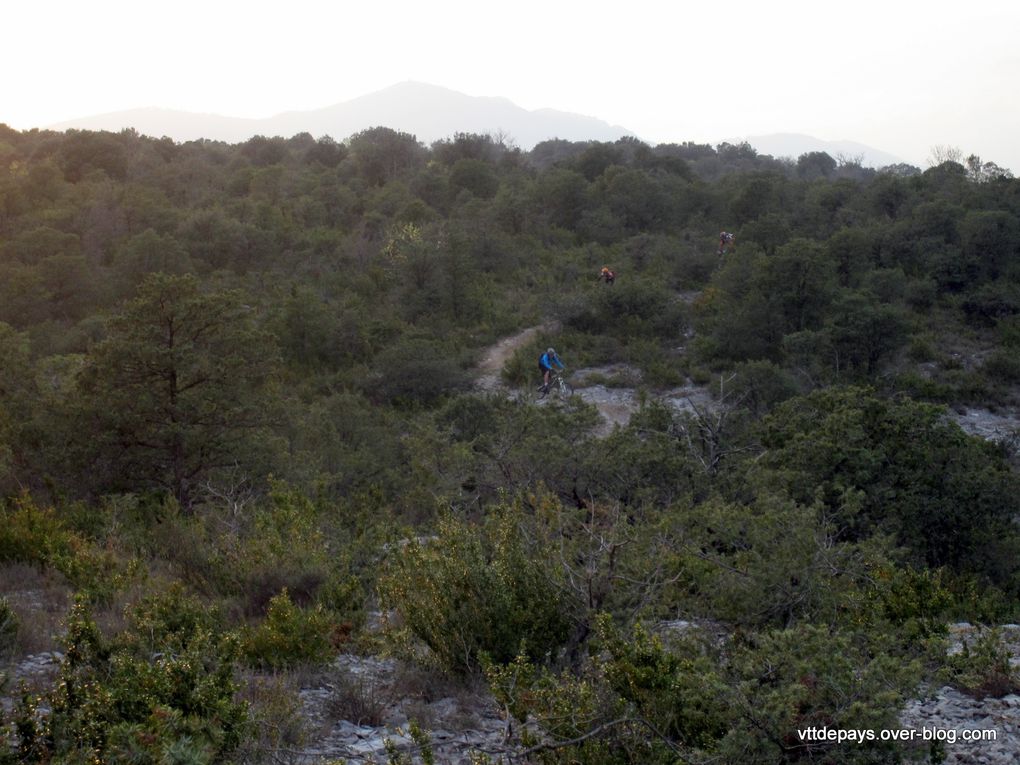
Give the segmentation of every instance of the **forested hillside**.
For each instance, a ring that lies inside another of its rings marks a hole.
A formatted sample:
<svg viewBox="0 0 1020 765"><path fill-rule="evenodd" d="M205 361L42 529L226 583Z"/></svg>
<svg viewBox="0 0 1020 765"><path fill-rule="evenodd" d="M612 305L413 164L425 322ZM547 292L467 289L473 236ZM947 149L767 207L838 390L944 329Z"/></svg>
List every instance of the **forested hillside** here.
<svg viewBox="0 0 1020 765"><path fill-rule="evenodd" d="M474 762L623 763L887 762L940 757L943 750L882 740L854 746L801 738L804 728L888 729L921 687L949 684L979 697L1017 692L1020 682L992 631L963 653L946 658L947 624L1020 621L1020 491L1016 438L981 439L961 431L952 413L970 407L1015 417L1020 398L1020 181L981 159L874 171L820 152L782 161L740 145L545 142L526 152L489 135L459 134L426 148L410 135L375 127L340 143L304 134L229 144L90 132L17 132L0 125L0 653L6 762L307 762L292 690L266 679L324 670L338 653L395 657L424 687L486 688L507 721L506 750L479 754ZM579 399L539 400L537 357L553 345L571 373L585 369L607 387L634 387L640 409L607 435L596 410ZM486 348L529 327L539 327L504 365L501 389L481 391L475 383ZM378 756L394 764L432 755L424 721L410 715L413 747ZM688 384L713 392L712 405L677 409L661 393ZM337 721L371 701L372 689L347 685L333 699ZM23 658L58 650L50 673L23 677ZM617 272L613 285L598 280L603 265ZM736 237L719 255L721 229Z"/></svg>

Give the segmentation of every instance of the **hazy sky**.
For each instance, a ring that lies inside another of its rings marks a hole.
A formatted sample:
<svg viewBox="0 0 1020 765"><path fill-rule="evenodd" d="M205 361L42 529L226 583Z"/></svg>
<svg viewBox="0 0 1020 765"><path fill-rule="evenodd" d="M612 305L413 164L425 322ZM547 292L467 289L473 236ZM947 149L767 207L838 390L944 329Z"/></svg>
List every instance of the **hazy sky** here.
<svg viewBox="0 0 1020 765"><path fill-rule="evenodd" d="M707 142L775 132L803 132L825 140L858 140L925 168L933 145L952 145L1020 173L1020 4L1014 0L861 0L837 4L827 0L746 0L574 2L552 0L493 3L453 0L376 2L185 0L156 3L145 0L10 2L3 10L3 41L0 45L0 121L22 130L109 111L151 106L245 117L266 117L284 111L325 107L411 78L479 96L503 96L528 109L548 107L594 116L625 127L649 142Z"/></svg>

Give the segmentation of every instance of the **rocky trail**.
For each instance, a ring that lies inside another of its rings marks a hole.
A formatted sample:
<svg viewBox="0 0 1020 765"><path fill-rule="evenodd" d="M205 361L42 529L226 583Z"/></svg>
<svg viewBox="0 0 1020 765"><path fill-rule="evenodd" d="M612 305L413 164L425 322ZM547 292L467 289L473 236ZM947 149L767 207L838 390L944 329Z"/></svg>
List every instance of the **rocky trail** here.
<svg viewBox="0 0 1020 765"><path fill-rule="evenodd" d="M600 436L608 435L615 426L625 426L641 405L638 387L641 380L640 370L624 364L613 364L604 366L569 370L569 379L580 399L596 407L603 420L595 432ZM476 370L476 388L484 392L509 391L501 380L501 371L514 353L541 333L555 333L559 328L558 322L549 322L520 331L497 342L487 350ZM1001 442L1020 438L1020 411L993 412L984 408L966 407L950 410L949 415L965 432L989 440ZM714 396L708 387L696 385L689 380L685 386L654 393L658 399L680 410L691 411L711 406ZM688 303L694 301L700 292L681 293L680 299Z"/></svg>
<svg viewBox="0 0 1020 765"><path fill-rule="evenodd" d="M516 334L503 339L488 349L477 369L478 375L476 382L478 388L484 391L494 391L502 388L501 373L505 364L517 350L529 342L541 332L555 332L560 328L557 322L549 322L548 323L528 328Z"/></svg>
<svg viewBox="0 0 1020 765"><path fill-rule="evenodd" d="M1020 434L1020 412L993 412L987 409L970 407L966 407L959 411L952 411L949 416L959 424L962 429L969 434L978 436L987 440L998 441L1017 439Z"/></svg>
<svg viewBox="0 0 1020 765"><path fill-rule="evenodd" d="M625 426L642 405L638 387L641 381L640 369L624 364L612 364L603 366L568 370L569 379L578 397L583 401L594 406L602 417L602 424L595 430L598 436L608 435L617 426ZM476 388L484 392L506 391L510 395L517 395L505 386L501 379L502 369L513 354L540 333L555 332L560 327L557 323L551 322L529 328L503 339L488 349L477 368ZM701 409L711 404L713 397L708 389L688 381L687 385L654 393L656 397L680 410L692 411L696 408Z"/></svg>

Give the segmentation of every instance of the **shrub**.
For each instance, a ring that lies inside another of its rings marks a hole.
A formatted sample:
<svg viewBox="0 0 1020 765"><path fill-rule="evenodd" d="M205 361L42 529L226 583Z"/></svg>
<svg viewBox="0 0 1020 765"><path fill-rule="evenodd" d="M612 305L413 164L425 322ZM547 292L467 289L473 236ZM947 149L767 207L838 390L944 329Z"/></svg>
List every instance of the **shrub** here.
<svg viewBox="0 0 1020 765"><path fill-rule="evenodd" d="M983 365L983 371L990 376L1000 381L1011 384L1020 382L1020 357L1015 348L1010 350L999 349L992 354Z"/></svg>
<svg viewBox="0 0 1020 765"><path fill-rule="evenodd" d="M756 415L763 415L779 404L797 394L798 388L793 375L769 361L761 360L741 363L735 367L736 376L731 389L736 398Z"/></svg>
<svg viewBox="0 0 1020 765"><path fill-rule="evenodd" d="M937 286L933 280L925 278L910 279L906 284L904 296L907 303L915 310L921 312L925 312L931 308L934 304L937 296Z"/></svg>
<svg viewBox="0 0 1020 765"><path fill-rule="evenodd" d="M703 611L743 627L780 627L809 622L834 622L855 613L855 595L869 586L869 562L885 560L878 545L859 545L840 540L841 531L817 508L765 495L750 506L710 500L688 511L682 521L684 545L680 555L687 583L684 600L705 603Z"/></svg>
<svg viewBox="0 0 1020 765"><path fill-rule="evenodd" d="M326 705L331 718L337 720L345 720L357 725L382 726L385 720L385 713L390 700L383 692L383 685L378 679L342 672L334 676L329 684L330 692Z"/></svg>
<svg viewBox="0 0 1020 765"><path fill-rule="evenodd" d="M827 626L801 625L792 629L738 634L726 644L715 643L695 629L666 641L638 627L630 635L616 631L605 617L597 622L598 645L578 674L541 672L522 657L507 665L486 667L495 697L519 720L529 719L543 731L543 764L640 762L649 765L711 761L731 763L869 763L902 761L897 745L878 741L849 746L829 742L807 743L797 733L804 728L878 729L893 726L903 702L912 693L920 675L919 664L885 654L880 641L860 634L834 632Z"/></svg>
<svg viewBox="0 0 1020 765"><path fill-rule="evenodd" d="M11 655L15 648L19 626L19 619L6 598L0 597L0 659L4 659Z"/></svg>
<svg viewBox="0 0 1020 765"><path fill-rule="evenodd" d="M125 645L131 645L143 655L151 655L165 650L184 651L194 635L203 632L220 632L221 620L219 613L186 591L182 583L173 583L164 591L145 598L127 612L129 629L122 634L120 640Z"/></svg>
<svg viewBox="0 0 1020 765"><path fill-rule="evenodd" d="M285 589L270 600L265 620L257 628L245 630L243 641L244 658L255 667L277 669L326 663L331 655L330 637L333 629L330 620L320 607L303 611L293 603L288 593Z"/></svg>
<svg viewBox="0 0 1020 765"><path fill-rule="evenodd" d="M365 382L366 394L371 398L399 405L432 405L445 396L467 389L470 385L468 374L461 368L460 359L442 344L426 340L404 340L380 353L375 360L376 374Z"/></svg>
<svg viewBox="0 0 1020 765"><path fill-rule="evenodd" d="M992 445L966 434L937 407L908 400L884 401L867 388L830 388L784 402L762 422L762 445L768 450L759 464L768 471L768 477L804 504L821 500L849 542L880 533L889 534L909 552L908 562L929 567L946 566L958 572L985 576L1003 588L1017 587L1019 534L1013 519L1020 510L1020 483L999 451ZM845 500L855 491L860 491L860 506L852 509Z"/></svg>
<svg viewBox="0 0 1020 765"><path fill-rule="evenodd" d="M18 562L58 570L77 591L84 594L92 603L107 603L133 579L137 577L139 569L136 561L122 562L111 550L102 549L68 528L52 508L40 508L26 495L10 504L0 505L0 562Z"/></svg>
<svg viewBox="0 0 1020 765"><path fill-rule="evenodd" d="M361 619L363 592L358 581L352 577L350 558L330 545L321 527L325 519L317 506L300 493L281 484L276 484L268 501L257 507L246 517L237 518L230 533L224 533L222 513L214 510L197 516L170 515L152 530L166 547L173 540L187 540L169 552L188 580L197 590L236 598L240 608L246 616L261 616L274 596L286 588L292 601L302 607L319 603L354 624ZM168 553L157 549L156 555Z"/></svg>
<svg viewBox="0 0 1020 765"><path fill-rule="evenodd" d="M684 305L671 296L667 290L657 283L635 280L601 289L592 295L577 299L564 309L564 325L574 329L595 334L615 334L629 339L636 336L657 337L672 339L680 336L686 324Z"/></svg>
<svg viewBox="0 0 1020 765"><path fill-rule="evenodd" d="M664 350L661 345L653 340L644 340L636 338L625 346L629 362L640 367L643 374L643 380L652 386L665 388L683 384L685 378L677 357Z"/></svg>
<svg viewBox="0 0 1020 765"><path fill-rule="evenodd" d="M449 672L468 673L478 669L483 652L497 663L509 661L522 650L532 659L543 660L560 648L570 632L560 594L552 584L551 556L529 548L512 511L505 509L479 528L446 514L439 522L436 537L426 541L412 540L391 555L378 585L383 606L396 611L406 631L398 635L421 662L432 661ZM426 646L430 654L424 655L409 643L411 636Z"/></svg>
<svg viewBox="0 0 1020 765"><path fill-rule="evenodd" d="M52 510L40 508L26 495L8 504L0 505L0 561L29 563L40 566L50 565L58 555L65 554L71 550L71 536Z"/></svg>
<svg viewBox="0 0 1020 765"><path fill-rule="evenodd" d="M310 722L305 716L296 678L280 675L267 676L253 675L246 678L247 682L241 691L241 698L249 705L251 722L251 735L247 736L231 762L255 764L281 761L279 753L284 750L300 750L306 747L310 732Z"/></svg>
<svg viewBox="0 0 1020 765"><path fill-rule="evenodd" d="M1006 347L1015 349L1020 348L1020 316L1015 315L999 320L996 328L1000 344Z"/></svg>
<svg viewBox="0 0 1020 765"><path fill-rule="evenodd" d="M968 296L962 303L962 308L967 320L976 325L988 327L994 326L996 322L1020 314L1020 287L1014 283L1006 281L998 281L983 285Z"/></svg>
<svg viewBox="0 0 1020 765"><path fill-rule="evenodd" d="M1020 691L1020 672L1010 664L1011 652L1003 642L1001 633L994 629L981 629L973 636L963 636L960 650L948 656L940 674L953 686L979 700L988 697L1000 698Z"/></svg>
<svg viewBox="0 0 1020 765"><path fill-rule="evenodd" d="M24 762L187 762L208 763L221 761L240 744L247 731L247 705L236 700L235 668L236 642L228 636L218 636L185 620L171 640L139 634L138 625L109 640L101 634L84 599L77 602L68 620L64 660L54 686L39 698L26 696L15 713L18 750Z"/></svg>

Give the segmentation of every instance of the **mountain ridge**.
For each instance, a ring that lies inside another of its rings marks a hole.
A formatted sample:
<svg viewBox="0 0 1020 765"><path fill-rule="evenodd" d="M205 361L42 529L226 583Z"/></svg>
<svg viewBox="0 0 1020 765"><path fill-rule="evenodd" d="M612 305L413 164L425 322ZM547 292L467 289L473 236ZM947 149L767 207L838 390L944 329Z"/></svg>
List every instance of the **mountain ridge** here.
<svg viewBox="0 0 1020 765"><path fill-rule="evenodd" d="M784 157L796 158L803 154L818 151L827 153L835 159L842 155L848 158L860 158L862 165L876 168L899 164L910 164L900 157L859 142L845 139L837 140L824 140L805 134L790 132L784 132L733 139L728 142L747 142L761 154L770 155L777 158Z"/></svg>
<svg viewBox="0 0 1020 765"><path fill-rule="evenodd" d="M501 96L472 96L440 86L409 80L319 109L285 111L263 118L234 117L205 112L194 112L150 106L76 118L48 126L55 130L80 129L118 131L130 127L142 134L182 141L206 139L238 144L258 135L289 137L299 133L309 133L316 137L329 136L338 142L370 127L383 126L411 134L427 144L463 133L502 133L526 151L545 140L608 141L639 136L625 127L593 117L547 107L528 110ZM778 133L727 140L731 143L747 142L761 154L795 158L810 151L824 151L833 156L861 157L864 165L878 167L905 162L894 155L852 140L828 141L797 133Z"/></svg>
<svg viewBox="0 0 1020 765"><path fill-rule="evenodd" d="M131 127L146 135L165 136L182 141L202 139L242 142L256 135L291 135L306 132L318 137L328 135L339 141L368 128L381 125L412 134L427 143L451 137L459 132L506 133L526 150L547 139L614 141L621 137L635 135L627 129L590 116L550 109L526 110L503 97L471 96L439 86L411 81L406 81L374 92L318 109L286 111L266 118L245 118L150 107L112 112L68 120L49 126L53 130L82 129L115 131Z"/></svg>

